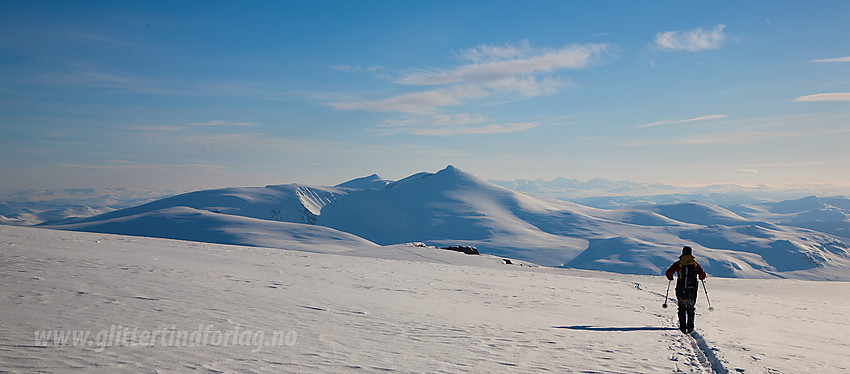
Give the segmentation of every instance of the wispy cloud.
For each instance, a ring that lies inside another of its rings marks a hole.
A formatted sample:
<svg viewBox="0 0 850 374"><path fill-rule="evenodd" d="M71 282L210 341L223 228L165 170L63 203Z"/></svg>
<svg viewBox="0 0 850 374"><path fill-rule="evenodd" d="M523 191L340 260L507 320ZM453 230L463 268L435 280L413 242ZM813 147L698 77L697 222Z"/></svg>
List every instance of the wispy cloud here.
<svg viewBox="0 0 850 374"><path fill-rule="evenodd" d="M554 94L568 87L574 86L569 79L565 80L555 74L560 71L587 68L610 47L605 44L572 44L557 48L544 48L536 47L526 40L515 44L484 44L455 52L461 63L454 67L445 69L411 69L392 80L406 92L379 99L368 99L348 98L327 104L338 110L357 110L377 112L405 113L408 117L400 119L389 119L374 129L382 135L405 134L431 136L445 136L471 134L488 134L509 133L528 130L537 126L537 122L515 122L487 120L480 114L445 114L441 112L447 108L461 106L491 98L497 99L485 105L500 105L512 101ZM337 70L353 71L359 68L348 66L335 66Z"/></svg>
<svg viewBox="0 0 850 374"><path fill-rule="evenodd" d="M63 86L86 87L110 89L126 92L130 92L150 94L175 94L175 91L159 86L143 79L108 72L92 71L74 71L76 72L42 74L38 79L38 83L49 86Z"/></svg>
<svg viewBox="0 0 850 374"><path fill-rule="evenodd" d="M658 121L637 126L637 128L642 128L651 127L673 123L673 121L669 120L664 120L662 121Z"/></svg>
<svg viewBox="0 0 850 374"><path fill-rule="evenodd" d="M503 124L492 123L487 125L479 126L445 127L433 128L417 128L411 129L410 133L415 135L438 136L469 135L470 134L499 134L510 133L528 130L536 127L536 123L517 123Z"/></svg>
<svg viewBox="0 0 850 374"><path fill-rule="evenodd" d="M398 80L398 83L409 85L440 85L460 83L489 84L523 76L528 76L566 69L578 69L586 67L591 63L592 58L607 49L607 45L599 44L571 45L556 49L534 49L526 41L519 47L508 45L504 46L482 45L472 49L461 51L460 55L472 62L449 70L419 71L408 74Z"/></svg>
<svg viewBox="0 0 850 374"><path fill-rule="evenodd" d="M176 132L184 130L184 127L178 126L171 126L165 125L163 126L140 126L130 128L133 130L145 131L158 132Z"/></svg>
<svg viewBox="0 0 850 374"><path fill-rule="evenodd" d="M227 121L216 120L212 121L194 123L191 123L191 125L196 126L243 126L241 127L248 126L254 126L254 123L246 122L233 122Z"/></svg>
<svg viewBox="0 0 850 374"><path fill-rule="evenodd" d="M376 65L364 67L357 65L332 65L331 67L332 69L347 72L371 72L383 70L385 68L384 66Z"/></svg>
<svg viewBox="0 0 850 374"><path fill-rule="evenodd" d="M686 119L678 120L666 120L649 123L638 126L635 128L642 128L651 127L669 124L680 124L701 121L723 119L727 118L729 116L726 114L715 114L711 115L707 115L690 118Z"/></svg>
<svg viewBox="0 0 850 374"><path fill-rule="evenodd" d="M241 155L250 154L260 154L263 158L272 153L293 158L297 158L306 156L312 160L338 160L364 157L371 160L385 160L387 154L394 154L400 159L409 158L413 160L430 157L436 154L441 154L450 158L457 155L469 152L468 150L448 147L428 146L417 143L387 143L365 144L358 142L332 141L306 138L294 138L261 133L244 133L242 134L214 135L196 135L180 137L173 140L178 144L186 144L218 150L220 152L233 152ZM399 155L398 149L406 150Z"/></svg>
<svg viewBox="0 0 850 374"><path fill-rule="evenodd" d="M686 31L669 31L657 33L655 39L655 46L663 50L674 51L685 50L683 51L697 52L707 50L719 49L727 39L724 31L725 25L719 23L713 30L709 31L698 28Z"/></svg>
<svg viewBox="0 0 850 374"><path fill-rule="evenodd" d="M445 136L475 134L492 134L518 132L531 129L537 126L537 123L530 122L501 124L488 121L483 115L477 114L460 113L452 115L446 114L398 120L393 119L385 121L385 123L376 129L381 135L388 135L402 133L431 136Z"/></svg>
<svg viewBox="0 0 850 374"><path fill-rule="evenodd" d="M818 63L825 63L846 62L850 62L850 56L846 56L848 57L831 58L825 59L812 60L809 62Z"/></svg>
<svg viewBox="0 0 850 374"><path fill-rule="evenodd" d="M283 91L266 82L215 78L198 79L194 78L174 79L164 79L160 77L118 72L96 67L83 69L72 67L71 71L43 73L29 79L29 83L41 86L53 87L57 86L108 90L114 93L124 94L128 93L158 95L182 97L225 97L246 98L265 101L287 101L302 98L309 92Z"/></svg>
<svg viewBox="0 0 850 374"><path fill-rule="evenodd" d="M821 94L816 94L797 97L794 101L801 102L807 102L830 101L850 101L850 93L819 93Z"/></svg>
<svg viewBox="0 0 850 374"><path fill-rule="evenodd" d="M759 174L759 170L753 169L736 169L736 173L743 174Z"/></svg>
<svg viewBox="0 0 850 374"><path fill-rule="evenodd" d="M517 45L480 45L474 48L459 51L456 55L468 62L451 69L416 69L395 80L397 84L416 87L436 87L401 94L378 100L353 100L330 103L332 107L341 110L360 110L384 112L417 113L434 113L440 108L461 105L473 100L486 98L496 94L509 94L530 97L552 94L567 86L559 77L549 74L566 69L580 69L588 66L609 47L603 44L570 45L559 48L535 48L525 41Z"/></svg>
<svg viewBox="0 0 850 374"><path fill-rule="evenodd" d="M209 164L140 164L129 161L117 160L106 160L104 164L64 164L65 167L92 169L127 169L163 171L167 170L194 169L201 169L209 172L226 170L229 167Z"/></svg>
<svg viewBox="0 0 850 374"><path fill-rule="evenodd" d="M528 40L524 40L517 45L511 43L507 43L503 45L483 44L473 48L460 50L456 53L461 59L477 63L498 60L507 60L519 58L530 53L533 48Z"/></svg>
<svg viewBox="0 0 850 374"><path fill-rule="evenodd" d="M454 86L430 90L407 93L375 101L354 101L333 103L329 104L336 109L343 110L361 110L381 112L426 113L434 112L439 107L454 106L459 105L467 100L485 97L490 94L481 88L473 85L457 85Z"/></svg>
<svg viewBox="0 0 850 374"><path fill-rule="evenodd" d="M383 128L397 128L429 126L461 126L485 123L487 118L480 114L458 113L460 114L443 114L431 116L426 118L404 119L392 119L385 121Z"/></svg>
<svg viewBox="0 0 850 374"><path fill-rule="evenodd" d="M700 117L691 118L678 121L678 123L684 123L700 121L708 120L723 119L728 117L728 115L724 114L713 114L715 115L698 116Z"/></svg>
<svg viewBox="0 0 850 374"><path fill-rule="evenodd" d="M801 134L786 132L771 132L757 131L743 132L738 131L716 134L702 134L676 140L672 143L682 145L722 145L745 144L749 144L767 140L786 138L800 138Z"/></svg>

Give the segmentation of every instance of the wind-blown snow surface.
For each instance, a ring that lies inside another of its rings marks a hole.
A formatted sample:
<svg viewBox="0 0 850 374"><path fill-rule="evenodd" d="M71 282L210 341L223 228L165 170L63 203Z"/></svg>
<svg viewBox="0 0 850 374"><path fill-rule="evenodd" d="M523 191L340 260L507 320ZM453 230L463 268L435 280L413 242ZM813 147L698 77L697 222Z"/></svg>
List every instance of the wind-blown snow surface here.
<svg viewBox="0 0 850 374"><path fill-rule="evenodd" d="M240 373L319 372L423 372L772 373L838 373L850 371L846 353L850 348L850 304L848 283L787 280L706 279L715 312L706 312L705 295L699 294L696 334L688 337L674 329L674 309L660 309L667 283L662 276L623 275L588 271L505 265L497 258L402 246L362 248L345 253L381 255L384 259L101 234L0 226L0 372L236 372ZM266 343L275 330L288 333L286 345L258 346L248 340L192 345L171 344L139 334L106 347L36 342L35 335L45 331L168 331L194 332L200 328L221 332L265 332ZM312 250L323 251L319 243Z"/></svg>
<svg viewBox="0 0 850 374"><path fill-rule="evenodd" d="M850 253L844 243L828 234L746 218L714 205L697 202L648 206L611 210L598 209L562 201L539 198L494 185L451 166L436 173L418 173L395 183L373 175L330 187L284 185L261 188L232 188L194 192L99 216L48 223L48 227L72 230L192 240L232 244L274 246L274 240L289 241L288 227L294 230L296 226L273 225L279 221L312 224L345 232L381 245L416 242L438 245L474 245L483 253L520 259L548 266L558 266L636 274L657 274L664 270L684 245L693 246L703 267L714 276L761 278L778 277L809 279L850 280ZM188 218L187 208L195 209L192 216L199 222L185 224L193 230L186 232L170 227L168 222L183 222ZM254 237L257 232L262 233L262 243Z"/></svg>

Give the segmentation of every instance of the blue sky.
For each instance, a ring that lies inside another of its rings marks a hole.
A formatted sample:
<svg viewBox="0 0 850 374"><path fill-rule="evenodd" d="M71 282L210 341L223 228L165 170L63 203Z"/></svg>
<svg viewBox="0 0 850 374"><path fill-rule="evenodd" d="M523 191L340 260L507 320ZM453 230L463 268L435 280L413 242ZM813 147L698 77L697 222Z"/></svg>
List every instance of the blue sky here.
<svg viewBox="0 0 850 374"><path fill-rule="evenodd" d="M850 1L647 2L475 1L141 2L3 1L0 10L0 189L79 187L141 187L194 188L299 182L329 185L376 172L391 180L451 164L486 179L603 178L688 185L712 183L765 184L850 184Z"/></svg>

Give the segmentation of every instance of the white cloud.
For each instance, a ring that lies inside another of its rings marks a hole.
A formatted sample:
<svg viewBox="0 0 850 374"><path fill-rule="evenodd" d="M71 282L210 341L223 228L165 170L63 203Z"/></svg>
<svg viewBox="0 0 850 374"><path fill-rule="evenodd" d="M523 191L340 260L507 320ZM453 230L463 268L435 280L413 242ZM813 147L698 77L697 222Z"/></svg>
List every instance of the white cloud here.
<svg viewBox="0 0 850 374"><path fill-rule="evenodd" d="M408 93L373 101L354 101L333 103L329 105L340 110L361 110L381 112L426 113L434 112L439 107L459 105L467 100L485 97L490 94L478 86L470 85L457 85L449 87L431 90Z"/></svg>
<svg viewBox="0 0 850 374"><path fill-rule="evenodd" d="M811 60L810 62L817 63L823 63L844 62L850 62L850 56L846 56L848 57L831 58L827 59Z"/></svg>
<svg viewBox="0 0 850 374"><path fill-rule="evenodd" d="M829 101L850 101L850 93L823 93L819 94L815 94L798 97L794 101L803 102Z"/></svg>
<svg viewBox="0 0 850 374"><path fill-rule="evenodd" d="M743 174L759 174L759 171L755 169L736 169L736 173Z"/></svg>
<svg viewBox="0 0 850 374"><path fill-rule="evenodd" d="M693 52L716 49L720 48L726 39L726 35L724 31L725 25L720 24L710 31L706 31L699 27L695 29L686 31L674 31L660 32L656 34L655 42L655 46L661 49L672 51L683 50Z"/></svg>
<svg viewBox="0 0 850 374"><path fill-rule="evenodd" d="M482 126L443 127L435 128L417 128L410 131L411 134L433 136L449 136L458 135L481 134L495 134L510 133L528 130L536 127L536 123L513 123L504 125L494 123Z"/></svg>
<svg viewBox="0 0 850 374"><path fill-rule="evenodd" d="M461 83L471 83L484 84L513 77L545 73L565 69L579 69L587 66L592 62L592 58L606 50L607 46L603 44L593 44L579 45L575 44L557 49L547 49L535 50L530 47L524 48L520 51L514 48L504 47L500 50L496 47L478 47L475 53L466 52L462 55L474 55L474 63L463 65L451 70L421 71L410 73L398 80L398 83L409 85L441 85Z"/></svg>
<svg viewBox="0 0 850 374"><path fill-rule="evenodd" d="M690 118L686 119L678 120L666 120L649 123L635 127L638 128L642 128L651 127L668 124L680 124L701 121L709 120L722 119L729 117L727 114L715 114L711 115L707 115Z"/></svg>
<svg viewBox="0 0 850 374"><path fill-rule="evenodd" d="M723 145L750 144L769 140L787 138L800 138L801 134L786 132L775 132L753 131L748 132L737 131L717 134L707 134L695 135L691 137L678 139L673 144L686 145Z"/></svg>
<svg viewBox="0 0 850 374"><path fill-rule="evenodd" d="M530 97L548 95L554 94L568 85L563 83L559 77L544 77L542 80L538 81L537 77L533 76L521 77L512 76L501 79L488 82L484 85L493 91L501 93L517 93L523 97Z"/></svg>
<svg viewBox="0 0 850 374"><path fill-rule="evenodd" d="M425 118L418 118L397 120L393 119L385 121L382 128L392 128L422 126L460 126L480 124L486 122L486 118L480 114L458 113L460 114L446 114L436 115Z"/></svg>
<svg viewBox="0 0 850 374"><path fill-rule="evenodd" d="M418 69L395 80L396 83L407 86L439 86L437 88L405 93L377 100L350 100L328 104L339 110L361 110L382 112L423 113L435 113L439 108L462 105L471 100L486 98L496 94L516 95L520 97L531 97L554 94L569 85L556 76L547 75L557 71L567 69L579 69L589 66L595 57L604 52L609 46L602 44L569 45L561 48L534 48L526 40L518 45L506 44L501 46L493 45L480 45L474 48L458 52L458 57L471 62L452 69L438 70L430 70ZM341 70L349 67L336 67Z"/></svg>
<svg viewBox="0 0 850 374"><path fill-rule="evenodd" d="M366 67L363 67L358 65L354 66L348 65L332 65L331 67L332 69L347 72L356 72L360 71L371 72L382 70L385 68L379 65L375 65Z"/></svg>
<svg viewBox="0 0 850 374"><path fill-rule="evenodd" d="M496 60L504 60L518 58L529 53L533 49L527 39L523 40L518 47L510 43L501 46L490 44L482 44L476 47L460 51L458 55L464 59L477 63L480 62Z"/></svg>
<svg viewBox="0 0 850 374"><path fill-rule="evenodd" d="M401 133L431 136L450 136L455 135L509 133L533 129L537 124L532 122L503 124L489 123L485 116L478 114L459 113L461 114L444 114L425 117L396 120L388 120L376 129L383 135L388 135Z"/></svg>
<svg viewBox="0 0 850 374"><path fill-rule="evenodd" d="M514 123L487 120L484 116L477 114L440 114L444 108L461 106L473 101L496 97L500 101L488 103L494 106L519 99L555 94L565 88L573 85L569 79L563 80L555 73L562 70L586 68L591 65L595 59L609 48L606 44L573 44L558 48L535 48L527 40L516 44L509 43L502 45L485 44L456 52L457 57L463 61L458 66L446 69L419 69L408 71L392 81L406 88L407 92L379 99L366 99L348 98L327 104L338 110L355 110L406 113L413 117L398 119L389 119L375 129L379 133L386 135L401 133L428 136L445 136L471 134L493 134L518 132L536 127L537 123L528 122ZM360 68L346 66L334 66L337 70L353 71Z"/></svg>
<svg viewBox="0 0 850 374"><path fill-rule="evenodd" d="M89 164L64 164L63 166L68 167L90 169L122 169L163 171L168 170L201 169L209 172L222 171L228 169L228 167L224 166L208 164L139 164L128 161L116 160L106 160L107 164L99 164L95 165Z"/></svg>
<svg viewBox="0 0 850 374"><path fill-rule="evenodd" d="M724 114L713 114L715 115L698 116L700 117L691 118L678 121L678 123L685 123L698 121L709 120L719 119L723 119L728 117L728 115Z"/></svg>
<svg viewBox="0 0 850 374"><path fill-rule="evenodd" d="M212 121L195 123L190 124L196 126L254 126L254 123L244 122L233 122L217 120Z"/></svg>
<svg viewBox="0 0 850 374"><path fill-rule="evenodd" d="M662 121L658 121L637 126L637 128L641 128L652 127L667 124L673 122L670 120L664 120Z"/></svg>
<svg viewBox="0 0 850 374"><path fill-rule="evenodd" d="M142 131L161 132L176 132L181 131L185 128L178 126L164 126L145 126L133 127L130 129Z"/></svg>

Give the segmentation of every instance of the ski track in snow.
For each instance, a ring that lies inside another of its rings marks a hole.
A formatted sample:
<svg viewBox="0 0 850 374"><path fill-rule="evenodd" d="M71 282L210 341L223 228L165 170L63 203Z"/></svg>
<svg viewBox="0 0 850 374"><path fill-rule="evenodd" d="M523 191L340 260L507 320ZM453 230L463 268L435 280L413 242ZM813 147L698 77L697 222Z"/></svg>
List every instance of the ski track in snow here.
<svg viewBox="0 0 850 374"><path fill-rule="evenodd" d="M668 298L666 301L670 306L669 310L673 312L673 317L662 319L671 326L676 326L675 331L671 336L670 348L675 351L671 358L672 361L679 361L675 352L688 352L686 357L687 367L691 368L693 372L706 373L725 374L730 373L715 353L717 349L709 346L705 339L696 331L692 334L688 335L679 333L678 328L678 319L675 314L677 302L675 298ZM645 290L639 282L632 282L635 289L641 291L645 291L662 299L666 294L650 290ZM677 365L676 372L685 372Z"/></svg>
<svg viewBox="0 0 850 374"><path fill-rule="evenodd" d="M698 356L701 364L705 367L711 369L713 373L722 374L727 374L728 370L724 366L720 359L715 355L716 348L709 347L702 335L695 331L688 337L691 341L692 346L694 346L695 352Z"/></svg>

